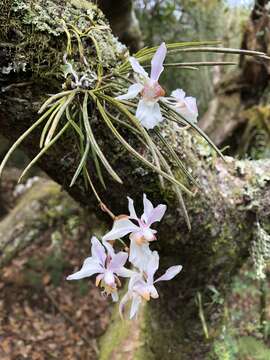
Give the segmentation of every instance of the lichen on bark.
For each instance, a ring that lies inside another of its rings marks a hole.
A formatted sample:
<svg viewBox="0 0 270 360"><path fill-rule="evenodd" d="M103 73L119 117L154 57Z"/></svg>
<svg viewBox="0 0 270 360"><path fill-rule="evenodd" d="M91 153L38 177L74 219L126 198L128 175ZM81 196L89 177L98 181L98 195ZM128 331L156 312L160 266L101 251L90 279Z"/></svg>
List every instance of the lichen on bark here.
<svg viewBox="0 0 270 360"><path fill-rule="evenodd" d="M70 23L75 24L80 31L84 31L90 27L98 26L103 27L102 31L92 31L92 35L99 45L102 64L105 67L115 66L116 62L122 57L125 56L126 48L120 44L112 34L107 21L97 6L90 2L82 0L75 0L58 2L50 0L16 0L14 1L5 1L0 7L0 11L7 14L1 25L0 40L0 51L5 55L0 62L0 70L3 74L20 71L31 72L32 76L34 75L48 79L60 76L60 67L62 64L66 46L66 38L63 23L69 24ZM86 48L87 54L91 60L92 66L96 65L97 61L92 44L88 44Z"/></svg>
<svg viewBox="0 0 270 360"><path fill-rule="evenodd" d="M44 180L40 180L33 185L31 189L24 194L10 213L5 216L0 223L0 251L1 255L0 264L0 268L7 264L22 250L34 242L38 242L46 232L50 232L53 224L67 221L73 214L79 212L79 207L72 199L65 194L57 184L51 181Z"/></svg>

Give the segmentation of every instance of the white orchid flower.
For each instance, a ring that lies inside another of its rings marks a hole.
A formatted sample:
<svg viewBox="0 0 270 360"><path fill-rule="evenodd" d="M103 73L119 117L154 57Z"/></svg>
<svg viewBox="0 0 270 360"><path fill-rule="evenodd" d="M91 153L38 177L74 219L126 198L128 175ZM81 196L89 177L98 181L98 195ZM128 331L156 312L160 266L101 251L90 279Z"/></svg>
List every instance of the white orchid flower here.
<svg viewBox="0 0 270 360"><path fill-rule="evenodd" d="M133 99L140 94L142 95L137 107L136 116L143 126L147 129L152 129L163 120L160 108L158 101L165 95L165 91L158 83L159 78L164 69L163 64L167 51L164 41L159 47L153 57L151 63L151 70L150 77L144 69L139 63L137 59L132 56L129 60L134 72L139 75L138 82L130 86L127 93L116 98L119 100L126 100Z"/></svg>
<svg viewBox="0 0 270 360"><path fill-rule="evenodd" d="M140 305L144 300L148 301L152 298L157 299L159 295L156 289L155 284L161 281L168 281L175 277L182 269L181 265L172 266L161 276L154 281L154 275L157 270L159 266L159 257L158 252L154 251L149 258L148 264L146 270L140 273L136 273L131 277L129 282L128 291L124 296L120 302L119 309L121 316L123 313L124 307L127 302L131 300L130 319L134 318L138 312Z"/></svg>
<svg viewBox="0 0 270 360"><path fill-rule="evenodd" d="M181 89L176 89L171 93L171 97L165 98L164 99L165 102L169 103L169 105L173 107L175 111L176 111L182 116L189 121L192 122L196 123L197 122L198 114L198 110L196 100L196 98L192 97L187 97L185 91Z"/></svg>
<svg viewBox="0 0 270 360"><path fill-rule="evenodd" d="M134 203L132 199L128 197L128 200L130 216L123 217L122 215L120 219L115 220L112 230L103 237L103 241L114 240L122 237L130 233L130 249L129 260L134 266L138 267L142 272L146 268L151 251L149 247L149 242L156 240L156 233L157 231L151 228L152 224L161 220L166 210L166 205L161 204L154 208L152 203L148 200L146 195L144 193L143 197L144 211L140 219L137 215L134 208ZM130 220L136 221L136 224Z"/></svg>
<svg viewBox="0 0 270 360"><path fill-rule="evenodd" d="M66 280L76 280L91 276L95 274L98 274L96 278L96 286L100 285L104 288L104 292L112 296L113 301L118 301L117 285L121 285L120 281L118 276L125 277L130 277L133 273L132 271L125 268L124 265L127 261L128 255L126 252L118 252L116 255L114 252L113 247L106 243L107 254L104 247L101 243L96 237L92 237L91 242L91 250L92 256L85 259L85 260L81 269L73 274L68 276Z"/></svg>

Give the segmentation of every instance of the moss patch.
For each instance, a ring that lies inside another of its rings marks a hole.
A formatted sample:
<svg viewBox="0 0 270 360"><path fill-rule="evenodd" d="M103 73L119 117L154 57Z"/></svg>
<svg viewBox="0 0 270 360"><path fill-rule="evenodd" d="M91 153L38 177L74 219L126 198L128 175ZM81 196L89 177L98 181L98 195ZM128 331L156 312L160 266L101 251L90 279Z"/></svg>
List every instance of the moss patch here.
<svg viewBox="0 0 270 360"><path fill-rule="evenodd" d="M17 0L11 1L5 0L0 7L0 12L6 14L2 18L0 37L0 42L4 45L5 59L6 63L0 63L0 72L7 74L11 72L26 71L30 71L35 75L42 76L47 78L60 76L61 72L60 67L63 61L63 56L66 50L66 37L63 24L76 26L79 31L83 32L87 29L91 28L91 35L98 44L100 51L100 60L104 67L113 66L123 51L123 48L112 34L107 22L100 10L93 3L80 0L64 1L54 0ZM87 50L85 56L91 56L91 63L97 61L97 57L93 56L94 46L88 42L84 44ZM8 38L12 43L5 43Z"/></svg>
<svg viewBox="0 0 270 360"><path fill-rule="evenodd" d="M121 346L131 335L131 331L134 324L132 321L126 320L121 320L118 310L118 306L116 306L113 313L110 321L110 325L105 335L101 338L100 343L100 351L99 360L118 360L123 359L123 354L121 351Z"/></svg>

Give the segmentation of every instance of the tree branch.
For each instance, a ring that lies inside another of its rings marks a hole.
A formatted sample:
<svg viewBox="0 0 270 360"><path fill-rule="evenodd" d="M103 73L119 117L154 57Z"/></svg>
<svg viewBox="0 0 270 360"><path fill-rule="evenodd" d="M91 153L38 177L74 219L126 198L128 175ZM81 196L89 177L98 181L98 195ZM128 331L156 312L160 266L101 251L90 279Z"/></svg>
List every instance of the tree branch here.
<svg viewBox="0 0 270 360"><path fill-rule="evenodd" d="M144 346L145 351L154 352L154 359L163 359L167 357L168 347L172 348L176 358L181 352L182 359L196 358L197 354L204 354L209 347L209 342L205 341L195 299L198 292L202 294L203 301L209 298L208 285L216 286L220 292L224 293L230 282L232 274L238 269L248 255L250 245L256 228L254 225L258 218L263 226L269 226L270 204L270 184L269 179L270 161L238 161L228 157L226 163L214 156L208 146L195 136L191 130L177 131L167 121L162 130L171 144L201 184L201 188L194 198L185 197L192 225L191 233L187 230L184 219L181 215L173 192L167 183L165 191L161 191L157 175L145 168L122 149L105 127L92 107L91 121L95 124L94 131L103 152L108 155L111 163L124 182L124 186L114 182L110 177L105 177L107 191L100 185L97 177L92 176L99 193L116 215L127 212L127 195L133 197L137 204L141 203L143 192L146 192L154 203L163 202L168 203L168 212L159 230L159 240L153 245L161 252L162 266L182 263L185 269L178 278L168 284L161 284L161 299L146 309L147 333ZM46 80L35 72L28 71L6 74L4 78L6 85L22 81L27 84L22 88L12 87L1 95L0 129L6 138L13 141L32 124L45 93L52 93L62 86L52 74L44 75ZM79 157L74 138L67 133L39 162L39 166L61 185L80 203L104 218L104 214L98 209L96 200L92 194L86 191L81 177L72 188L68 186L78 165ZM24 141L24 149L31 157L38 152L40 131L36 130ZM66 43L60 40L62 35L54 36L49 32L45 33L45 56L57 42L61 54ZM205 309L205 321L211 321L211 326L214 330L218 325L217 319L212 319L213 305ZM116 50L112 48L110 35L108 32L108 43L104 45L107 53L111 49L113 59ZM30 59L27 68L43 71L34 59ZM1 63L10 62L10 54L6 47L2 45L7 54ZM61 6L55 1L57 9L72 6L65 2ZM91 7L97 17L102 21L102 15ZM22 24L20 31L24 32L28 25ZM133 142L133 138L126 133L127 141ZM92 174L93 165L89 162L89 170ZM9 42L15 41L11 35ZM134 143L140 153L141 148ZM39 31L34 27L37 36Z"/></svg>
<svg viewBox="0 0 270 360"><path fill-rule="evenodd" d="M208 134L217 145L226 144L232 136L239 128L248 126L248 121L245 110L252 108L254 106L268 102L268 93L270 68L269 61L262 61L243 55L240 56L239 69L226 75L216 88L216 96L210 104L208 111L205 113L200 123L201 128ZM245 50L250 50L261 51L269 54L269 38L270 20L269 11L266 7L269 2L268 0L258 0L255 4L244 30L241 48ZM239 133L236 138L239 140ZM243 135L244 130L240 131Z"/></svg>
<svg viewBox="0 0 270 360"><path fill-rule="evenodd" d="M32 188L25 193L8 215L5 216L0 223L0 268L7 264L22 250L34 242L38 242L51 233L59 223L63 223L72 215L79 212L79 206L64 192L62 192L60 186L51 181L45 180L41 180L33 184Z"/></svg>
<svg viewBox="0 0 270 360"><path fill-rule="evenodd" d="M123 43L130 49L131 53L138 51L143 45L142 36L138 21L135 13L132 0L98 0L98 4L100 8L104 13L108 19L110 23L113 32L119 39Z"/></svg>

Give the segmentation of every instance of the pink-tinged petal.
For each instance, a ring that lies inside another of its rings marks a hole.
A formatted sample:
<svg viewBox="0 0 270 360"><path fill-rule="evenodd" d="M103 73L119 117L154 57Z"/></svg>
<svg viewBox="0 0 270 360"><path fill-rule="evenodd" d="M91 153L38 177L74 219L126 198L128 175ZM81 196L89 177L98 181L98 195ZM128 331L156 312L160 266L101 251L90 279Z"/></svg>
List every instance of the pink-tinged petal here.
<svg viewBox="0 0 270 360"><path fill-rule="evenodd" d="M130 247L129 261L141 271L145 271L147 267L149 259L149 256L151 256L151 251L148 243L138 245L136 240L131 236Z"/></svg>
<svg viewBox="0 0 270 360"><path fill-rule="evenodd" d="M159 255L158 255L157 251L153 251L150 256L148 260L148 263L146 271L147 275L147 283L150 285L152 285L154 282L153 278L155 273L157 270L159 266Z"/></svg>
<svg viewBox="0 0 270 360"><path fill-rule="evenodd" d="M125 267L121 267L123 268L120 268L115 272L118 276L123 277L127 277L132 278L130 277L134 276L134 271L127 269Z"/></svg>
<svg viewBox="0 0 270 360"><path fill-rule="evenodd" d="M178 101L183 101L185 98L186 93L181 89L178 89L174 90L171 94L171 96L175 98Z"/></svg>
<svg viewBox="0 0 270 360"><path fill-rule="evenodd" d="M96 278L96 279L95 283L97 287L98 287L101 281L104 277L104 272L103 274L99 274Z"/></svg>
<svg viewBox="0 0 270 360"><path fill-rule="evenodd" d="M86 258L81 269L73 274L68 276L67 279L68 280L78 280L87 277L89 277L97 273L102 273L105 271L104 270L100 264L91 257L87 258Z"/></svg>
<svg viewBox="0 0 270 360"><path fill-rule="evenodd" d="M96 259L104 266L106 258L106 255L105 250L101 243L97 238L93 236L91 240L92 247L91 248L92 257L95 259Z"/></svg>
<svg viewBox="0 0 270 360"><path fill-rule="evenodd" d="M156 102L152 102L144 101L143 99L139 101L138 106L136 112L136 116L141 123L146 129L152 129L161 122L163 121L162 115L161 113L159 104Z"/></svg>
<svg viewBox="0 0 270 360"><path fill-rule="evenodd" d="M107 268L116 273L118 270L119 269L124 266L128 258L128 254L125 252L120 252L116 254L112 257L112 258Z"/></svg>
<svg viewBox="0 0 270 360"><path fill-rule="evenodd" d="M137 314L141 303L141 297L139 296L134 295L132 299L132 301L130 313L130 319L134 318Z"/></svg>
<svg viewBox="0 0 270 360"><path fill-rule="evenodd" d="M129 292L127 292L123 297L120 302L119 307L119 309L120 317L123 318L124 309L126 304L131 298L131 293Z"/></svg>
<svg viewBox="0 0 270 360"><path fill-rule="evenodd" d="M120 238L132 232L135 232L139 230L139 227L132 223L130 220L126 219L119 219L121 220L117 220L114 222L112 230L103 237L103 241L114 240L118 238Z"/></svg>
<svg viewBox="0 0 270 360"><path fill-rule="evenodd" d="M114 286L115 284L115 280L113 272L109 270L106 270L104 273L104 277L103 279L106 284L110 286Z"/></svg>
<svg viewBox="0 0 270 360"><path fill-rule="evenodd" d="M142 84L138 83L137 83L130 86L127 93L123 95L117 96L116 99L121 100L126 100L133 99L143 90L144 86Z"/></svg>
<svg viewBox="0 0 270 360"><path fill-rule="evenodd" d="M148 78L148 74L147 73L144 69L139 63L137 59L133 57L131 57L130 56L129 61L132 67L133 71L141 75L146 78Z"/></svg>
<svg viewBox="0 0 270 360"><path fill-rule="evenodd" d="M106 249L108 253L112 258L115 254L113 246L108 242L110 241L102 240L102 243L103 245Z"/></svg>
<svg viewBox="0 0 270 360"><path fill-rule="evenodd" d="M149 242L156 240L156 235L155 237L156 230L152 230L151 228L147 227L142 229L141 233L144 239L145 240Z"/></svg>
<svg viewBox="0 0 270 360"><path fill-rule="evenodd" d="M167 50L165 43L163 42L159 47L153 57L151 63L151 77L150 75L151 80L158 81L159 78L161 74L164 69L163 64L164 61L166 56Z"/></svg>
<svg viewBox="0 0 270 360"><path fill-rule="evenodd" d="M151 296L151 286L147 285L148 284L144 281L141 281L136 283L133 288L133 293L138 294L139 294L141 298L146 299L144 300L149 301Z"/></svg>
<svg viewBox="0 0 270 360"><path fill-rule="evenodd" d="M197 120L198 114L196 114L192 112L191 112L186 106L182 108L175 107L177 112L186 120L190 122L195 122L193 123L197 122Z"/></svg>
<svg viewBox="0 0 270 360"><path fill-rule="evenodd" d="M118 292L117 291L113 291L111 294L111 295L113 302L117 302L119 299Z"/></svg>
<svg viewBox="0 0 270 360"><path fill-rule="evenodd" d="M150 294L152 298L156 299L160 296L159 295L155 287L153 286L151 286L150 289Z"/></svg>
<svg viewBox="0 0 270 360"><path fill-rule="evenodd" d="M143 199L144 211L142 217L143 220L147 223L148 223L148 220L154 209L154 208L150 200L148 199L147 198L146 194L143 194Z"/></svg>
<svg viewBox="0 0 270 360"><path fill-rule="evenodd" d="M187 119L194 122L197 122L198 112L197 104L196 102L196 98L192 97L186 97L185 102L186 106L189 111L190 112L186 115L188 116Z"/></svg>
<svg viewBox="0 0 270 360"><path fill-rule="evenodd" d="M168 269L167 270L162 276L157 279L156 279L154 283L161 281L168 281L175 277L182 269L182 266L180 265L175 265L177 266L173 266Z"/></svg>
<svg viewBox="0 0 270 360"><path fill-rule="evenodd" d="M150 227L152 223L160 221L163 217L166 211L167 207L166 205L161 204L154 208L153 210L149 216L148 215L148 219L147 223Z"/></svg>
<svg viewBox="0 0 270 360"><path fill-rule="evenodd" d="M171 95L176 101L176 103L171 103L175 108L176 111L184 118L189 121L193 122L197 122L198 112L197 104L196 102L196 98L192 97L187 97L186 98L185 93L182 89L178 89L174 91L173 91ZM168 102L170 103L170 98Z"/></svg>
<svg viewBox="0 0 270 360"><path fill-rule="evenodd" d="M126 197L128 198L128 207L130 215L130 218L136 220L138 219L136 212L134 208L134 203L133 199L130 198L130 197Z"/></svg>
<svg viewBox="0 0 270 360"><path fill-rule="evenodd" d="M143 276L142 272L133 271L133 273L129 281L128 288L128 290L131 294L133 290L133 289L135 285L135 284L139 282L140 284L143 280Z"/></svg>

